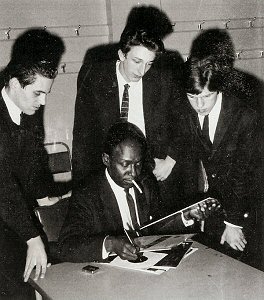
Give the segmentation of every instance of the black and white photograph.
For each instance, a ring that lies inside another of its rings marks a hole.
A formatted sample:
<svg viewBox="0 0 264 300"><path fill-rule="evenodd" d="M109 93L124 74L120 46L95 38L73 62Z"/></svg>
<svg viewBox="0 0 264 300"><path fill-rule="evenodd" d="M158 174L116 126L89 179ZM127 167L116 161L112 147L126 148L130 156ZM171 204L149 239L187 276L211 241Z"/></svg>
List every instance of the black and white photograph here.
<svg viewBox="0 0 264 300"><path fill-rule="evenodd" d="M0 300L185 300L263 300L264 291L264 0L0 0L0 296Z"/></svg>

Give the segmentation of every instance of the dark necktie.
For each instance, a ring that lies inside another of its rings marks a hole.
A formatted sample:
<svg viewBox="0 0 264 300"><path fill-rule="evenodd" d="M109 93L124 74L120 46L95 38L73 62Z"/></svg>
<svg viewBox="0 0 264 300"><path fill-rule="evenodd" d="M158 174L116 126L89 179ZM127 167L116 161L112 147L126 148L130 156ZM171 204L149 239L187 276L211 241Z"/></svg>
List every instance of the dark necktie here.
<svg viewBox="0 0 264 300"><path fill-rule="evenodd" d="M20 114L20 127L23 128L25 127L25 115L22 111Z"/></svg>
<svg viewBox="0 0 264 300"><path fill-rule="evenodd" d="M123 121L127 121L128 119L129 102L129 95L128 90L130 86L128 85L130 84L125 84L124 86L124 90L123 94L121 107L120 118Z"/></svg>
<svg viewBox="0 0 264 300"><path fill-rule="evenodd" d="M126 194L126 197L128 205L130 212L130 214L132 222L134 229L134 230L138 231L140 228L140 227L137 220L135 204L133 198L129 192L129 189L128 188L124 189L124 190Z"/></svg>
<svg viewBox="0 0 264 300"><path fill-rule="evenodd" d="M206 115L204 118L204 120L202 130L202 134L204 138L208 145L212 145L212 143L210 139L209 132L209 115Z"/></svg>

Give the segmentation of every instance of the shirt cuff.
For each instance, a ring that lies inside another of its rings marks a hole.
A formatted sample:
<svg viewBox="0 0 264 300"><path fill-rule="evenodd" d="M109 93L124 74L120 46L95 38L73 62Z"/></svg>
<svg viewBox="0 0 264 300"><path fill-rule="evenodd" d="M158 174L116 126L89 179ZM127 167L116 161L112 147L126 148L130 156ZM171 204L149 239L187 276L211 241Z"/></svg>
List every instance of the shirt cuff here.
<svg viewBox="0 0 264 300"><path fill-rule="evenodd" d="M244 227L236 225L235 225L226 221L223 222L228 226L236 228L238 228L242 229Z"/></svg>
<svg viewBox="0 0 264 300"><path fill-rule="evenodd" d="M186 227L192 226L194 224L194 220L193 219L187 220L184 218L184 215L182 211L181 213L181 218L184 225Z"/></svg>

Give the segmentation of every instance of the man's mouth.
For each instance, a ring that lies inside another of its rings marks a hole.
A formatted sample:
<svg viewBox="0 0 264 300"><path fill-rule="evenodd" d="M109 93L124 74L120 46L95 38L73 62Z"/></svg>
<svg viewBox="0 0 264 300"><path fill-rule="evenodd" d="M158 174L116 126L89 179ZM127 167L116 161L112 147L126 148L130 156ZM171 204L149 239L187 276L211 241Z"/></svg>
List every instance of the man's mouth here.
<svg viewBox="0 0 264 300"><path fill-rule="evenodd" d="M135 179L132 178L127 178L123 180L125 183L129 184L133 184L133 180Z"/></svg>
<svg viewBox="0 0 264 300"><path fill-rule="evenodd" d="M204 114L208 111L206 110L198 110L198 113L200 114Z"/></svg>

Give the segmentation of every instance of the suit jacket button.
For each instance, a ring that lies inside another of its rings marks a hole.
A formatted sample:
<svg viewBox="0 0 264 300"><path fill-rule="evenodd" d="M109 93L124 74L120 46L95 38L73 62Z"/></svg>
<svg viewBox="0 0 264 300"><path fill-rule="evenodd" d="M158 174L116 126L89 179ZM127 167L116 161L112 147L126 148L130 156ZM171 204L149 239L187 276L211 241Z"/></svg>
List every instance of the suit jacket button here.
<svg viewBox="0 0 264 300"><path fill-rule="evenodd" d="M214 173L210 176L213 178L217 177L216 176L216 173Z"/></svg>

